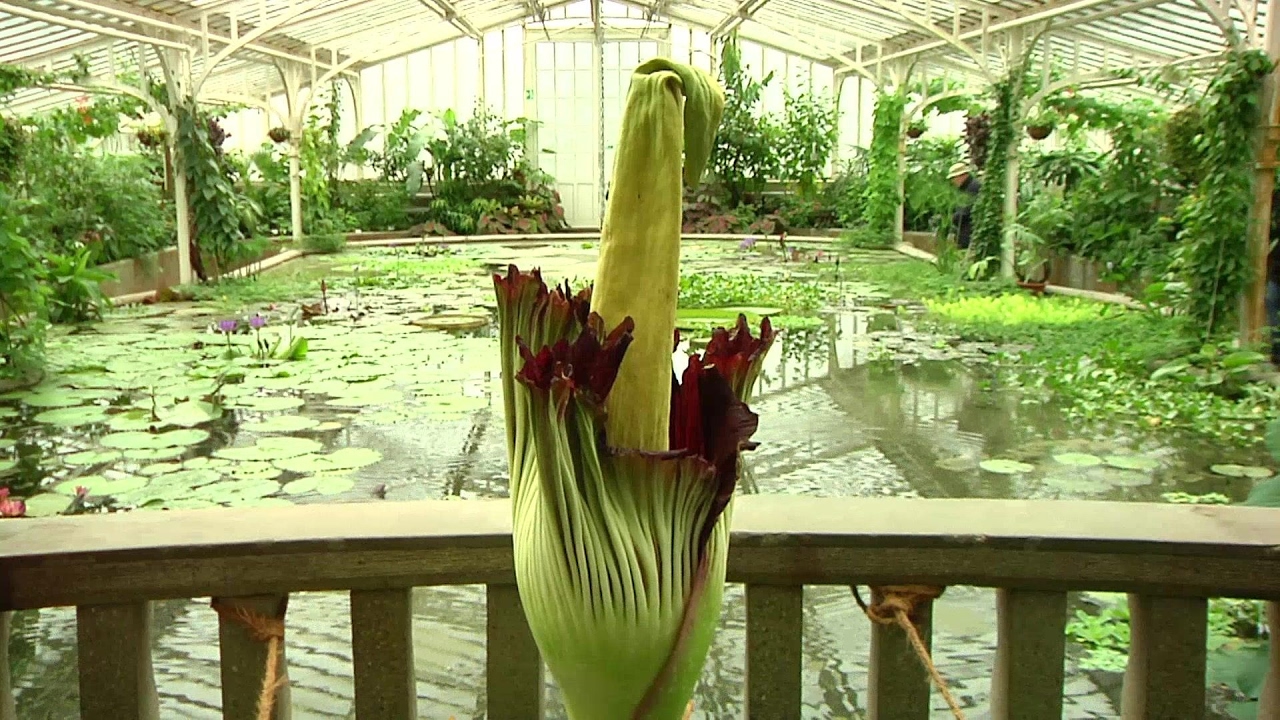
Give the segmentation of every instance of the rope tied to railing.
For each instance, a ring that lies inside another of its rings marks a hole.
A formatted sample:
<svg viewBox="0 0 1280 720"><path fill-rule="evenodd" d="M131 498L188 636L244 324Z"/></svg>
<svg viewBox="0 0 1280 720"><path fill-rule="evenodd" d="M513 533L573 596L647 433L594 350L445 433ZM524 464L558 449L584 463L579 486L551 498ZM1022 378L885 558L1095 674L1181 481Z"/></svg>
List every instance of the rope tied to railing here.
<svg viewBox="0 0 1280 720"><path fill-rule="evenodd" d="M920 585L896 585L892 586L871 586L872 600L869 606L862 598L857 586L851 586L855 601L870 620L879 624L890 625L895 624L902 628L919 659L947 704L955 720L965 720L965 715L932 660L929 650L925 645L918 629L912 619L921 603L930 602L940 597L944 591L943 587Z"/></svg>
<svg viewBox="0 0 1280 720"><path fill-rule="evenodd" d="M278 617L270 617L250 610L244 607L228 605L218 598L213 598L210 605L220 617L236 623L243 627L254 641L267 644L267 651L262 688L258 698L256 720L271 720L277 693L287 682L287 676L280 678L279 673L285 630L282 607Z"/></svg>

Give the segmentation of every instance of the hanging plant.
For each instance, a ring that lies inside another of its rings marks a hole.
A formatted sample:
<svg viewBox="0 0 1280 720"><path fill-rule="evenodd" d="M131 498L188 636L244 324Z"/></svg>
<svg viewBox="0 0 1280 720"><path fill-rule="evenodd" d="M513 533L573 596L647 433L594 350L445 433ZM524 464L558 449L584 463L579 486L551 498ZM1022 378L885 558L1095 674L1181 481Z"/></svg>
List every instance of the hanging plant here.
<svg viewBox="0 0 1280 720"><path fill-rule="evenodd" d="M923 120L916 120L909 124L906 131L907 138L916 139L923 135L927 128L927 123Z"/></svg>
<svg viewBox="0 0 1280 720"><path fill-rule="evenodd" d="M288 141L290 137L290 134L288 129L284 127L273 127L268 132L268 137L274 142L278 144L282 144Z"/></svg>
<svg viewBox="0 0 1280 720"><path fill-rule="evenodd" d="M1053 131L1060 118L1051 110L1043 110L1028 118L1026 124L1026 128L1028 136L1037 141L1047 138Z"/></svg>

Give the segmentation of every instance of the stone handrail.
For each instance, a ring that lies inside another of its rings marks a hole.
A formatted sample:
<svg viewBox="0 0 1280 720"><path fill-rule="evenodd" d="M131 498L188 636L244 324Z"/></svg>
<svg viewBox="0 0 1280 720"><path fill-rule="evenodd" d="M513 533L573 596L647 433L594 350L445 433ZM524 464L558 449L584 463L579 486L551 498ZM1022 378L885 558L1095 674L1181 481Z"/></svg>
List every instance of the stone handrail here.
<svg viewBox="0 0 1280 720"><path fill-rule="evenodd" d="M1280 513L1267 508L1062 501L877 499L743 496L735 508L728 580L747 584L748 717L773 719L798 718L801 706L801 614L803 585L972 585L999 588L999 644L992 688L992 717L1009 720L1061 718L1067 590L1100 590L1130 592L1132 643L1124 697L1124 720L1202 717L1205 702L1206 616L1209 596L1267 599L1273 624L1280 590ZM504 649L488 658L489 718L541 718L542 674L514 587L508 501L481 500L309 505L288 508L143 512L0 522L0 612L58 606L77 606L82 718L157 718L154 682L151 677L149 600L206 597L272 617L290 591L351 590L357 717L415 718L410 589L420 585L487 584L489 644ZM873 626L869 716L883 720L922 720L929 715L929 685L921 667L897 628ZM265 652L249 631L224 614L220 616L224 718L247 718L261 685ZM1280 692L1280 665L1274 657L1265 695ZM928 642L931 608L926 605L914 618ZM0 720L10 692L0 672ZM1268 697L1261 718L1280 712ZM274 716L289 717L286 696Z"/></svg>

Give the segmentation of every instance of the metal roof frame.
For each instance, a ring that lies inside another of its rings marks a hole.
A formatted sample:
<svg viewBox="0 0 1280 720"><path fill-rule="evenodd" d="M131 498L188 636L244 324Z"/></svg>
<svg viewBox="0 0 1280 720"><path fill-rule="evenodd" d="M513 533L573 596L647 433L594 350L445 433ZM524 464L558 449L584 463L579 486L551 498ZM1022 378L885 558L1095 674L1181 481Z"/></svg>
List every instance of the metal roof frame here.
<svg viewBox="0 0 1280 720"><path fill-rule="evenodd" d="M716 39L735 32L743 39L835 68L837 76L860 75L875 82L895 82L911 67L989 80L1004 67L1012 38L1045 32L1047 53L1082 77L1126 67L1175 62L1214 54L1235 45L1260 47L1269 0L620 0L650 22L675 22L708 31ZM514 0L0 0L0 61L53 70L70 67L75 53L88 57L93 75L113 81L122 63L137 71L140 48L148 71L157 65L150 57L162 49L188 57L194 94L258 99L283 90L281 67L302 67L304 80L355 79L362 69L462 37L482 41L486 32L521 23L546 22L551 10L572 1ZM19 111L71 100L69 95L36 90L18 94L8 105ZM580 13L588 23L603 13Z"/></svg>

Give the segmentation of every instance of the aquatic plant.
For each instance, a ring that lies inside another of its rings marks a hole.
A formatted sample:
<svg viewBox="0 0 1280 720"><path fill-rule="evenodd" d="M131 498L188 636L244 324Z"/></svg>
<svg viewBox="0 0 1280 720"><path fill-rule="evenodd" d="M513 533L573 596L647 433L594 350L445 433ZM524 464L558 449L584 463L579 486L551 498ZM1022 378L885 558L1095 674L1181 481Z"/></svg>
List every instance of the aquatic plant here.
<svg viewBox="0 0 1280 720"><path fill-rule="evenodd" d="M594 288L575 293L567 286L549 291L540 274L509 267L506 277L494 276L501 330L502 370L514 520L513 538L517 581L534 638L563 695L570 718L649 718L660 720L682 718L712 641L723 592L730 506L739 471L738 459L758 421L745 404L774 334L767 320L754 338L743 316L733 331L717 330L704 353L691 357L679 383L672 369L680 247L681 178L696 183L702 175L725 101L721 89L698 70L659 58L641 65L634 73L626 107Z"/></svg>
<svg viewBox="0 0 1280 720"><path fill-rule="evenodd" d="M26 512L26 507L23 500L10 498L10 490L6 487L0 487L0 518L19 518L25 516Z"/></svg>

